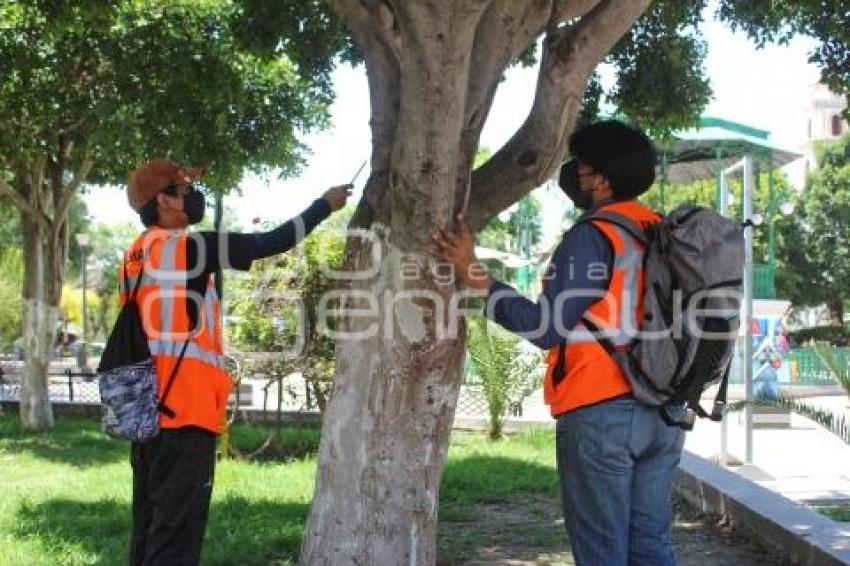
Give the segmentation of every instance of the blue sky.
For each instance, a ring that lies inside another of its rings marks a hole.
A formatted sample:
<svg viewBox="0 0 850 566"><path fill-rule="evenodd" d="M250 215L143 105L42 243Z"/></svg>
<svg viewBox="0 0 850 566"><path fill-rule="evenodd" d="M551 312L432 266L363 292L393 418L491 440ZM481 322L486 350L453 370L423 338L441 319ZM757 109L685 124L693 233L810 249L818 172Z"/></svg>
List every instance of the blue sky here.
<svg viewBox="0 0 850 566"><path fill-rule="evenodd" d="M805 141L805 109L810 87L818 80L818 69L806 61L813 42L805 38L798 38L786 46L771 45L758 51L742 33L733 33L723 25L707 18L702 27L709 48L706 67L715 95L704 114L740 122L771 131L774 142L791 150L798 150ZM246 177L240 185L241 195L228 196L224 202L236 212L236 223L248 227L254 218L275 222L286 220L303 210L329 186L349 181L364 160L368 160L370 147L368 90L364 69L341 66L333 75L337 98L332 108L332 128L302 137L310 151L305 169L299 177L281 181L272 174L266 178ZM482 136L481 144L495 151L513 134L525 118L532 101L536 74L535 69L510 69L499 89ZM106 223L135 222L141 228L136 215L128 208L123 191L116 188L91 188L84 197L95 221ZM558 211L566 206L566 199L555 191L542 191L541 197L551 205L543 208ZM547 236L557 231L558 216L554 215L544 221ZM356 182L354 198L358 198L368 174L368 164ZM789 173L794 177L799 175L792 165Z"/></svg>

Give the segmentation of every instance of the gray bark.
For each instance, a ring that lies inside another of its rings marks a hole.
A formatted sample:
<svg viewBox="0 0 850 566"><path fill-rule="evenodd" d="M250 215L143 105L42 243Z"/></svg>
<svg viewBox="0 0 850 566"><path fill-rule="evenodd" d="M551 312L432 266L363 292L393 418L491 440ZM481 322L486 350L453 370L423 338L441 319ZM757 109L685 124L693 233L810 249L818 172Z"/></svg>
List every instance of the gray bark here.
<svg viewBox="0 0 850 566"><path fill-rule="evenodd" d="M0 191L8 196L20 211L23 241L24 277L22 292L24 309L23 322L25 356L19 413L23 428L34 430L52 429L54 421L48 394L48 369L52 353L69 245L68 211L72 201L92 167L93 163L88 154L84 155L70 183L63 185L63 176L66 166L67 148L60 142L61 151L52 159L44 158L37 160L31 168L17 167L14 184L17 189L4 182L0 183Z"/></svg>
<svg viewBox="0 0 850 566"><path fill-rule="evenodd" d="M438 224L449 224L469 201L469 214L479 221L521 197L560 160L565 138L577 114L586 79L610 47L646 7L650 0L623 2L606 1L408 0L331 0L331 5L347 24L366 62L372 105L372 173L351 225L369 231L371 239L350 235L344 261L345 270L372 271L368 277L343 279L337 329L350 337L337 339L335 387L324 417L315 492L300 559L305 564L434 564L436 559L436 529L440 482L456 405L466 341L466 326L450 309L457 287L437 277L428 250L431 234ZM472 159L500 77L511 60L544 30L549 30L535 105L524 127L476 182L470 182ZM576 25L560 26L562 20L584 16ZM527 152L534 152L534 164L517 160ZM370 331L368 337L351 337L351 333ZM495 182L495 174L507 175L503 182ZM368 316L356 309L370 309Z"/></svg>
<svg viewBox="0 0 850 566"><path fill-rule="evenodd" d="M23 427L32 430L43 430L52 428L54 423L52 409L48 396L47 383L47 373L55 338L55 328L58 315L61 292L61 281L51 268L55 257L48 230L36 223L27 222L27 218L22 214L23 238L24 242L23 255L26 267L22 291L24 310L23 320L25 360L20 402L20 419Z"/></svg>

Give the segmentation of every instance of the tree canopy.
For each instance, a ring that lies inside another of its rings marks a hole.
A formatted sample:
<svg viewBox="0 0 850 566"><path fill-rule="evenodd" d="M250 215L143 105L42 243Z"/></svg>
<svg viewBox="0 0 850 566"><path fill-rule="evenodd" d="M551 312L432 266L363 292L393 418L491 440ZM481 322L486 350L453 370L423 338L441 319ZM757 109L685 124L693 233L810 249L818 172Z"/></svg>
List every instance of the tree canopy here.
<svg viewBox="0 0 850 566"><path fill-rule="evenodd" d="M799 298L806 305L828 304L834 324L843 324L843 304L850 296L850 245L846 236L850 223L850 135L846 135L835 142L821 144L816 150L818 167L808 175L795 228L801 233L805 250L796 267L804 276L806 283L805 290Z"/></svg>
<svg viewBox="0 0 850 566"><path fill-rule="evenodd" d="M0 7L0 24L7 32L0 36L0 162L0 171L15 171L45 155L62 162L67 169L87 155L95 162L88 181L122 183L129 171L151 156L169 156L177 160L210 168L210 185L230 189L245 171L274 167L291 174L298 167L301 148L295 133L323 126L332 94L328 86L329 64L317 65L303 41L288 41L291 29L279 28L277 57L258 56L246 39L259 40L243 30L247 8L227 0L206 0L202 2L174 2L151 0L103 3L91 0L71 3L34 1L10 3ZM325 37L312 27L313 42L322 42Z"/></svg>
<svg viewBox="0 0 850 566"><path fill-rule="evenodd" d="M297 134L324 126L332 94L328 77L335 61L315 54L317 45L338 53L345 41L330 21L325 28L315 2L288 3L290 15L278 21L271 53L257 47L263 35L250 32L255 4L224 0L181 1L139 0L62 2L29 0L0 4L0 164L0 194L20 210L24 269L23 297L26 362L21 404L22 422L32 429L52 426L45 376L69 250L68 211L83 183L124 184L128 173L153 156L207 168L206 186L221 193L233 189L246 171L262 172L273 168L285 176L298 171L304 151Z"/></svg>

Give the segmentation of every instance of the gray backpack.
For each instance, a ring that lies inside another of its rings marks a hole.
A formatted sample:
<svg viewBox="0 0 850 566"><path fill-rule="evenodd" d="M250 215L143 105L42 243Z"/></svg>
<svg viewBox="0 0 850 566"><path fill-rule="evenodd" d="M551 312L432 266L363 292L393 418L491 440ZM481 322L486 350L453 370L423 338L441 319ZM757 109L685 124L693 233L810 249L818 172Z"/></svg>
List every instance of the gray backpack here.
<svg viewBox="0 0 850 566"><path fill-rule="evenodd" d="M716 421L722 420L729 371L739 330L744 261L744 238L741 224L702 207L683 205L646 230L623 215L604 210L585 218L582 222L600 220L617 225L645 246L644 258L643 323L638 334L627 348L617 348L593 322L584 318L584 324L619 365L632 385L634 397L645 404L661 407L661 414L667 424L691 430L696 415ZM704 390L718 382L720 387L710 414L698 402ZM686 402L688 408L684 419L673 419L667 409Z"/></svg>

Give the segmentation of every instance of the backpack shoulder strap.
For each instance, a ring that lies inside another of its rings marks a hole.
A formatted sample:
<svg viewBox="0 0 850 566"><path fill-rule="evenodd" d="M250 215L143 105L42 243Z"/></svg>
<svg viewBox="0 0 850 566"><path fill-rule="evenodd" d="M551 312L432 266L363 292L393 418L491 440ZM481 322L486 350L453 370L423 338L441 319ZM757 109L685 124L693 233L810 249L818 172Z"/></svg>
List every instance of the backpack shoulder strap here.
<svg viewBox="0 0 850 566"><path fill-rule="evenodd" d="M127 302L135 302L137 297L140 286L140 284L144 274L144 263L143 261L132 290L131 291L129 277L127 270L126 263L122 263L122 275L124 291L127 293Z"/></svg>
<svg viewBox="0 0 850 566"><path fill-rule="evenodd" d="M642 244L646 245L648 241L648 237L643 229L640 225L624 215L616 212L600 210L580 220L579 223L593 222L599 220L613 224L621 228Z"/></svg>

